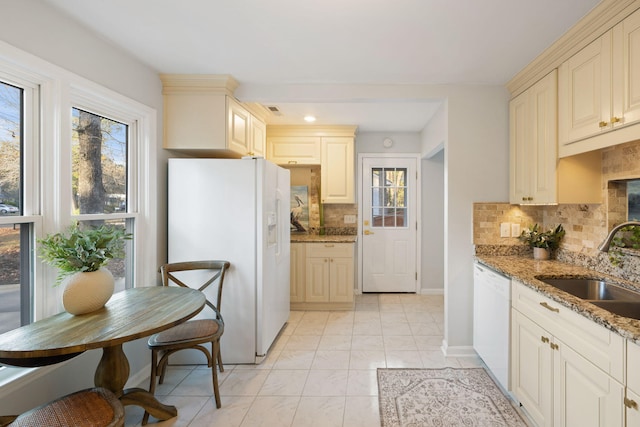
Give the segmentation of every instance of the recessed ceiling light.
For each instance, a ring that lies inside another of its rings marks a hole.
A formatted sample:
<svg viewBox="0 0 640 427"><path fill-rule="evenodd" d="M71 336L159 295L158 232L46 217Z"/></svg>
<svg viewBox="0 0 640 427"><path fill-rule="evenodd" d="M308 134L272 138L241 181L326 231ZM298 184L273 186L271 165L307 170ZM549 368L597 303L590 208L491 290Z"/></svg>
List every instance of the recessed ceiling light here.
<svg viewBox="0 0 640 427"><path fill-rule="evenodd" d="M310 115L306 115L304 118L305 121L311 123L311 122L315 122L316 120L316 118L314 116Z"/></svg>

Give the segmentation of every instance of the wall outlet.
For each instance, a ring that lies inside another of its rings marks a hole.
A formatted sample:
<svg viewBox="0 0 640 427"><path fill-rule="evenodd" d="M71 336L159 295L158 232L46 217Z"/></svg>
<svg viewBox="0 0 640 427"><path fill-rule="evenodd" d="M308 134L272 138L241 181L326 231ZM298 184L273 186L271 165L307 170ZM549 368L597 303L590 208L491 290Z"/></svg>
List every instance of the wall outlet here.
<svg viewBox="0 0 640 427"><path fill-rule="evenodd" d="M511 224L509 223L500 223L500 237L504 238L505 237L510 237L511 233Z"/></svg>
<svg viewBox="0 0 640 427"><path fill-rule="evenodd" d="M521 233L520 223L512 223L511 226L511 236L514 237L519 237Z"/></svg>
<svg viewBox="0 0 640 427"><path fill-rule="evenodd" d="M347 224L352 224L356 223L356 215L344 215L344 223Z"/></svg>

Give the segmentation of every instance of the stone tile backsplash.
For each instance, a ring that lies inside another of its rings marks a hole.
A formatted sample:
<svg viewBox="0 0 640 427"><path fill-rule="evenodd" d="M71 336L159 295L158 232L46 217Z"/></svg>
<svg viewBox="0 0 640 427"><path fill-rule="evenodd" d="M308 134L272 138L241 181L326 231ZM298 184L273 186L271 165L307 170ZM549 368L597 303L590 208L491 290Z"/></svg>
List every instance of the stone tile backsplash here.
<svg viewBox="0 0 640 427"><path fill-rule="evenodd" d="M549 228L561 223L566 230L566 234L556 255L559 260L585 266L603 273L609 274L629 280L640 281L640 257L632 255L624 257L623 267L617 267L609 261L609 254L598 251L597 247L615 224L625 221L627 212L626 185L623 180L640 178L640 140L602 150L602 180L603 204L562 204L550 206L522 206L505 203L473 203L473 240L477 253L513 255L526 254L526 246L515 237L500 238L500 223L518 223L522 230L537 222L545 228Z"/></svg>

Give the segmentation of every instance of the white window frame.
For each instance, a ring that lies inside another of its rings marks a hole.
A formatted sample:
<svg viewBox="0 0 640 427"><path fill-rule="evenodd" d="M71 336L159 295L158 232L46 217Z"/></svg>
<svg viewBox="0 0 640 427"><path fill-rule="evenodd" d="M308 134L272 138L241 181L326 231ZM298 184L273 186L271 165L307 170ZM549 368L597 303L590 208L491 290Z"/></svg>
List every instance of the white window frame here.
<svg viewBox="0 0 640 427"><path fill-rule="evenodd" d="M106 112L115 119L124 118L127 123L133 123L128 132L135 132L136 158L129 163L129 173L135 174L135 182L128 195L132 207L126 213L109 215L110 218L125 217L135 217L134 258L134 287L156 285L157 279L157 157L156 110L5 43L0 40L0 75L8 81L39 89L34 111L34 127L25 130L25 181L22 217L3 217L0 221L12 223L29 222L34 224L34 238L39 239L48 234L64 230L75 218L71 216L71 156L66 154L71 151L71 106L93 105L92 110L101 113ZM53 287L57 272L35 256L34 263L34 321L61 312L62 287ZM31 379L52 368L31 369L11 368L0 370L0 397L12 389L4 386L20 377L27 376ZM33 144L26 146L28 132L34 133ZM91 219L84 214L81 219Z"/></svg>

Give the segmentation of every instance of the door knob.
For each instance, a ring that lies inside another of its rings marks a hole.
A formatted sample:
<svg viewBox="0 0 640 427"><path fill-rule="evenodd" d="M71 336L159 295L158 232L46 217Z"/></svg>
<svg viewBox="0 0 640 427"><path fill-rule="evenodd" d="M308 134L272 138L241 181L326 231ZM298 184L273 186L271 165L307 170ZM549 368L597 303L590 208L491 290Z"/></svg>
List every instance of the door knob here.
<svg viewBox="0 0 640 427"><path fill-rule="evenodd" d="M371 230L364 230L364 234L367 235L372 235L375 233L370 231Z"/></svg>

